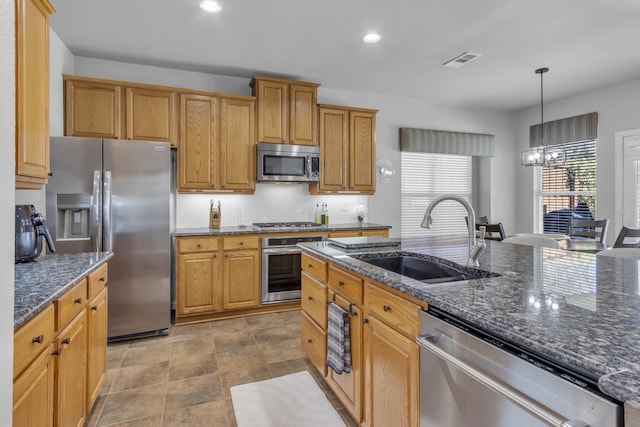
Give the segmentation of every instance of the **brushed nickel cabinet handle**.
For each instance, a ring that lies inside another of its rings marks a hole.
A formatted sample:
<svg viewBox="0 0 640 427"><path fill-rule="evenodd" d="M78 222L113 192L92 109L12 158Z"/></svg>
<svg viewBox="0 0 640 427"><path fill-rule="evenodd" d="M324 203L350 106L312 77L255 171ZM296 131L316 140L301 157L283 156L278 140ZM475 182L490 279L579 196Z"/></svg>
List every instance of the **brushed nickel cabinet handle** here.
<svg viewBox="0 0 640 427"><path fill-rule="evenodd" d="M42 344L44 339L44 337L43 335L39 335L39 336L32 338L32 343L37 343Z"/></svg>

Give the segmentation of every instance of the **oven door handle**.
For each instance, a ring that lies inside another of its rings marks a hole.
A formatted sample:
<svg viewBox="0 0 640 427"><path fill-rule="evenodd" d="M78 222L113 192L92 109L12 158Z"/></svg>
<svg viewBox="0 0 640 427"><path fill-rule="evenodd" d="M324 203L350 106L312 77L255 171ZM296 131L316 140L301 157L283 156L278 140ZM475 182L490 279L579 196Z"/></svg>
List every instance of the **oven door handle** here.
<svg viewBox="0 0 640 427"><path fill-rule="evenodd" d="M587 423L579 424L575 424L580 420L568 420L563 418L545 406L533 400L514 388L491 377L455 357L439 347L435 344L445 335L437 331L436 332L418 336L416 340L421 347L448 363L449 363L473 379L514 403L543 422L551 426L564 427L570 427L576 425L588 427ZM460 348L465 349L459 342L455 344Z"/></svg>
<svg viewBox="0 0 640 427"><path fill-rule="evenodd" d="M262 251L265 254L290 254L301 253L302 251L303 250L297 247L283 246L284 247L263 248Z"/></svg>

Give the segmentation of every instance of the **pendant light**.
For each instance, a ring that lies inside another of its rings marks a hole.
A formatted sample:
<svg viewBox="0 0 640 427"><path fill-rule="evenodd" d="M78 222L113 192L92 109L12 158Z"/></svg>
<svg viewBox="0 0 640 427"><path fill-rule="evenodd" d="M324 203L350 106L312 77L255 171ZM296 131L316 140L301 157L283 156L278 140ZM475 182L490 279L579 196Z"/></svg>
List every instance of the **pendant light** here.
<svg viewBox="0 0 640 427"><path fill-rule="evenodd" d="M523 166L555 166L564 164L565 160L565 153L564 149L545 146L544 141L544 124L543 89L543 74L550 70L546 67L535 70L535 74L540 74L541 102L540 101L541 121L540 131L541 137L541 145L524 151L523 150L521 162Z"/></svg>

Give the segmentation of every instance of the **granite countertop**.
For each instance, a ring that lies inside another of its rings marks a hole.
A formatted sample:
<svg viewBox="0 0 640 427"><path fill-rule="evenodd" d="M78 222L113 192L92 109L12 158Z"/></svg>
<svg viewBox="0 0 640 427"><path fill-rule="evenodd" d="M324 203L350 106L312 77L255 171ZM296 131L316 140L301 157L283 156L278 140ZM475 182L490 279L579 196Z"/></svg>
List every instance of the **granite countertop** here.
<svg viewBox="0 0 640 427"><path fill-rule="evenodd" d="M468 243L466 238L431 237L403 239L400 247L346 250L326 242L301 243L297 245L320 257L414 297L493 333L531 349L597 379L599 387L604 393L634 408L640 408L640 260L601 257L591 254L487 241L487 248L480 258L480 273L493 272L501 276L458 282L427 284L377 267L349 256L365 253L382 255L401 251L414 253L428 259L446 260L444 263L466 265ZM544 302L549 298L559 303L556 308Z"/></svg>
<svg viewBox="0 0 640 427"><path fill-rule="evenodd" d="M326 226L322 226L306 228L295 228L297 229L288 228L264 230L258 230L250 225L242 226L229 226L218 229L209 229L208 227L196 228L181 228L177 229L172 233L175 237L198 236L219 236L237 234L268 234L281 233L316 232L345 231L376 230L374 229L390 229L391 226L372 223L365 223L361 224L353 223L345 224L330 224Z"/></svg>
<svg viewBox="0 0 640 427"><path fill-rule="evenodd" d="M16 264L15 269L14 316L14 330L33 317L62 295L68 291L90 273L106 262L113 256L113 252L93 252L89 253L69 254L49 254L36 261Z"/></svg>

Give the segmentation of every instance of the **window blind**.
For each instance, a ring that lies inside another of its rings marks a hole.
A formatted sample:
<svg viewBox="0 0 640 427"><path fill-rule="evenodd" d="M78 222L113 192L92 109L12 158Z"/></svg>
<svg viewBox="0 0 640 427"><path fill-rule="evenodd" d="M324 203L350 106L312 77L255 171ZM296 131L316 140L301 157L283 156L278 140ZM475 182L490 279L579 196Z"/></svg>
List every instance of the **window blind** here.
<svg viewBox="0 0 640 427"><path fill-rule="evenodd" d="M467 234L467 227L464 219L467 214L465 209L460 203L452 201L445 201L438 205L433 212L433 223L431 229L425 229L420 227L426 209L429 203L437 197L443 194L456 194L471 202L472 187L471 178L472 168L471 157L467 156L406 152L401 152L401 231L402 237L437 235L454 235Z"/></svg>
<svg viewBox="0 0 640 427"><path fill-rule="evenodd" d="M535 232L565 232L570 218L585 219L594 219L596 210L596 140L572 142L556 145L565 149L566 160L564 165L556 167L549 167L535 168L534 177L535 210L534 214Z"/></svg>

